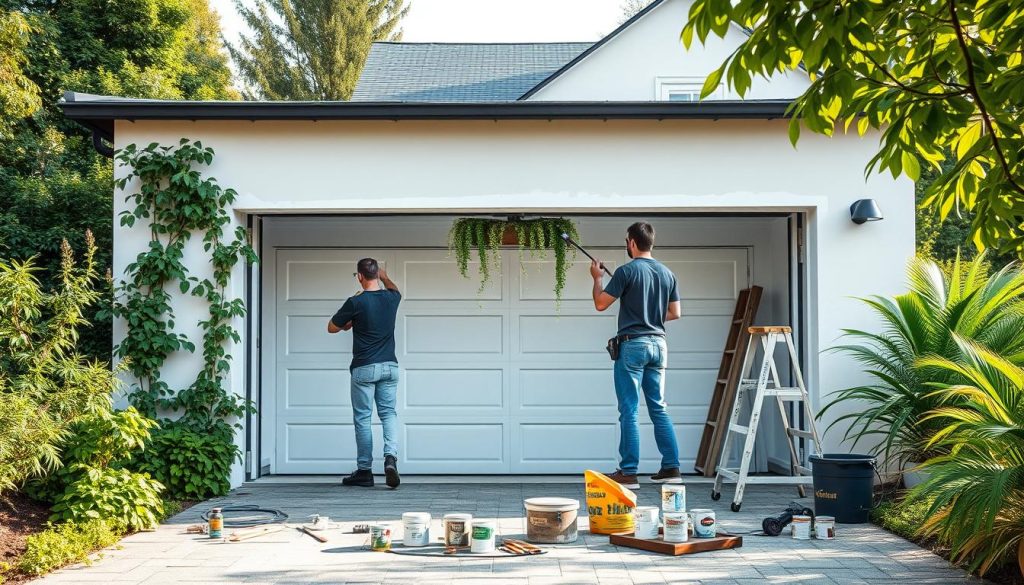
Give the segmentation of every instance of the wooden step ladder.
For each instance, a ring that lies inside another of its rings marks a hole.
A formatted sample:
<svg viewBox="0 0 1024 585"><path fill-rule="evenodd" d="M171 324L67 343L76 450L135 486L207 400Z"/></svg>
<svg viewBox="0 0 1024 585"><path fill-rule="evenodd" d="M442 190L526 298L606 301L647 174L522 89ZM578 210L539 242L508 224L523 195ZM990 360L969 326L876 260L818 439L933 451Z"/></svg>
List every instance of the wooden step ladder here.
<svg viewBox="0 0 1024 585"><path fill-rule="evenodd" d="M800 462L794 443L797 438L813 441L814 454L821 455L820 444L814 416L799 365L799 360L792 338L792 329L787 326L749 327L749 338L742 371L745 375L751 375L754 364L757 344L761 345L763 355L758 377L741 379L733 403L728 428L720 454L715 482L712 492L712 500L720 500L722 486L725 480L737 482L731 510L736 512L740 511L745 485L755 483L797 485L801 498L805 495L804 486L813 484L811 470ZM791 457L791 476L748 476L765 397L774 397L778 405ZM792 387L781 386L774 356L776 347L783 340L787 348L796 385ZM808 429L794 427L790 423L785 402L801 402ZM744 437L740 466L734 469L727 468L733 439ZM749 423L745 426L739 424L745 396L751 389L755 392Z"/></svg>
<svg viewBox="0 0 1024 585"><path fill-rule="evenodd" d="M756 316L763 291L762 287L755 286L740 291L727 336L722 358L695 462L695 470L707 477L714 477L726 425L731 412L730 408L733 403L739 378L742 376L743 350L747 346L749 335L748 330Z"/></svg>

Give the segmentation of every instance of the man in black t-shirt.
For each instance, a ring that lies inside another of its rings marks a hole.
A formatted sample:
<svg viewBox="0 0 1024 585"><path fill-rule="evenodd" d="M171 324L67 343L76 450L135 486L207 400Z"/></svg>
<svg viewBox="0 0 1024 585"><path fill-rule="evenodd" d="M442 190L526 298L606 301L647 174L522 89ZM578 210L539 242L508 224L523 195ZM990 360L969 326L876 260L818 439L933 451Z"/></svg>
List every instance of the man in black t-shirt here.
<svg viewBox="0 0 1024 585"><path fill-rule="evenodd" d="M678 282L674 274L663 264L652 258L655 230L648 222L636 222L627 229L626 252L631 261L616 270L607 286L603 286L603 273L600 261L594 260L591 267L595 308L603 312L619 299L618 332L619 354L613 368L620 427L619 457L620 467L610 478L627 488L638 489L639 437L638 412L639 400L642 393L653 426L656 443L662 456L661 469L650 478L656 483L682 483L677 441L664 396L664 376L667 365L668 351L666 341L665 322L677 319L682 315Z"/></svg>
<svg viewBox="0 0 1024 585"><path fill-rule="evenodd" d="M371 257L359 261L355 275L363 290L349 298L328 323L328 333L353 330L353 358L350 366L351 380L351 399L357 451L357 470L342 480L343 485L350 486L373 487L372 458L373 453L371 423L374 403L383 428L386 485L396 489L401 482L397 467L397 424L396 403L399 369L395 352L394 330L401 294L395 284Z"/></svg>

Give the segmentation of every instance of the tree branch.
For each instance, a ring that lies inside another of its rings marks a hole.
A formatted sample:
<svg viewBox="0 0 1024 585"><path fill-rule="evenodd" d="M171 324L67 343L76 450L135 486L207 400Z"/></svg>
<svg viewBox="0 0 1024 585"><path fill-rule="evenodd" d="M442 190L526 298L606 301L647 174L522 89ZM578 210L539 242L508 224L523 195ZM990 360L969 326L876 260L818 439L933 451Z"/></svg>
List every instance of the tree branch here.
<svg viewBox="0 0 1024 585"><path fill-rule="evenodd" d="M968 78L968 91L975 100L985 126L991 137L993 146L1008 181L1019 194L1024 194L1024 187L1015 180L1013 176L998 136L993 125L991 117L981 97L976 78L973 62L968 48L967 41L956 10L955 0L949 0L948 5L955 33L966 64L966 71Z"/></svg>
<svg viewBox="0 0 1024 585"><path fill-rule="evenodd" d="M882 65L868 53L863 51L859 51L866 57L881 71L901 89L910 93L931 98L946 98L959 96L964 94L967 90L962 90L954 92L934 93L923 91L907 85L894 76L886 67Z"/></svg>

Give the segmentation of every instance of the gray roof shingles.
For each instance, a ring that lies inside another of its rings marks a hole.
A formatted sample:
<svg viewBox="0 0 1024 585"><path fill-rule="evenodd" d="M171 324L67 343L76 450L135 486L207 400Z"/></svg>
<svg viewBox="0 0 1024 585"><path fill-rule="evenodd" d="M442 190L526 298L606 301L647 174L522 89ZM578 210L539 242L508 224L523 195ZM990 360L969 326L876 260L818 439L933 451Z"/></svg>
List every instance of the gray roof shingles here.
<svg viewBox="0 0 1024 585"><path fill-rule="evenodd" d="M457 43L374 43L351 101L390 102L513 102L590 47L594 43L489 43L479 44Z"/></svg>

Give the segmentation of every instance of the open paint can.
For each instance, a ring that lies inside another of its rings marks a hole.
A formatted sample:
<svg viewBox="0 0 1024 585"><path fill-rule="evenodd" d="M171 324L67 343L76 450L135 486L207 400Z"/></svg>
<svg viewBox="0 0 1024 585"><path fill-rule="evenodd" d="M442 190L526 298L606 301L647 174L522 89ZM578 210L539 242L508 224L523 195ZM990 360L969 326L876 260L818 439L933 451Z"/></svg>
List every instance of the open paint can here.
<svg viewBox="0 0 1024 585"><path fill-rule="evenodd" d="M806 515L796 515L792 517L791 530L792 539L805 540L810 539L811 531L811 517Z"/></svg>
<svg viewBox="0 0 1024 585"><path fill-rule="evenodd" d="M471 528L471 523L473 518L471 514L457 513L451 513L443 516L444 540L446 546L463 548L470 546Z"/></svg>
<svg viewBox="0 0 1024 585"><path fill-rule="evenodd" d="M659 509L654 506L640 506L634 509L635 523L635 528L634 537L644 539L656 539L658 535L659 525Z"/></svg>
<svg viewBox="0 0 1024 585"><path fill-rule="evenodd" d="M403 526L403 544L407 547L423 547L430 544L430 532L431 514L423 512L408 512L402 514Z"/></svg>
<svg viewBox="0 0 1024 585"><path fill-rule="evenodd" d="M815 520L815 529L814 533L816 539L827 540L835 540L835 528L836 522L834 517L830 516L818 516Z"/></svg>
<svg viewBox="0 0 1024 585"><path fill-rule="evenodd" d="M476 553L481 554L494 552L496 548L495 544L496 538L497 522L494 520L475 520L472 522L471 541L471 553Z"/></svg>
<svg viewBox="0 0 1024 585"><path fill-rule="evenodd" d="M714 510L708 509L694 509L692 512L693 516L694 536L698 538L714 538L717 534L717 525L716 516Z"/></svg>
<svg viewBox="0 0 1024 585"><path fill-rule="evenodd" d="M381 552L390 551L392 540L391 527L387 524L372 524L370 527L370 546L371 550Z"/></svg>
<svg viewBox="0 0 1024 585"><path fill-rule="evenodd" d="M688 531L689 519L688 514L681 512L664 512L664 533L663 538L665 542L688 542Z"/></svg>
<svg viewBox="0 0 1024 585"><path fill-rule="evenodd" d="M667 512L686 512L686 488L682 485L673 485L669 484L662 486L662 511Z"/></svg>
<svg viewBox="0 0 1024 585"><path fill-rule="evenodd" d="M528 499L524 501L526 513L526 540L531 543L548 544L562 544L575 542L578 536L577 521L579 506L579 501L568 498L542 497Z"/></svg>

